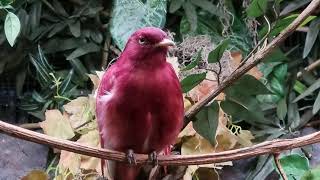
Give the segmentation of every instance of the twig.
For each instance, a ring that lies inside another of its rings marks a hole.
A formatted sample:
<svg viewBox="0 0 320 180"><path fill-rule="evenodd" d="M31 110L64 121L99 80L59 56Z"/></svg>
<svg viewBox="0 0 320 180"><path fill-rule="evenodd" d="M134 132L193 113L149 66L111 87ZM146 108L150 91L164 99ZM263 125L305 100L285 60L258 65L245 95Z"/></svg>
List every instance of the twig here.
<svg viewBox="0 0 320 180"><path fill-rule="evenodd" d="M106 68L108 60L109 53L109 49L111 41L111 37L109 33L108 32L106 39L104 43L102 57L101 68L104 69Z"/></svg>
<svg viewBox="0 0 320 180"><path fill-rule="evenodd" d="M40 123L25 123L27 124L23 124L19 125L19 127L27 129L37 129L41 128L39 124Z"/></svg>
<svg viewBox="0 0 320 180"><path fill-rule="evenodd" d="M304 69L303 71L299 71L297 74L297 78L300 78L304 72L308 72L313 70L319 66L320 66L320 59L316 60L316 61L309 65L305 68Z"/></svg>
<svg viewBox="0 0 320 180"><path fill-rule="evenodd" d="M188 123L192 118L194 116L200 111L200 109L211 101L217 96L226 88L228 87L234 82L247 72L254 67L264 59L267 55L271 53L274 48L276 47L288 37L312 12L312 11L316 10L320 3L320 0L313 0L289 26L285 29L274 39L265 47L259 50L255 55L256 56L252 56L248 59L248 63L245 64L235 71L220 84L217 89L211 92L202 99L192 106L185 114L185 125L189 124Z"/></svg>
<svg viewBox="0 0 320 180"><path fill-rule="evenodd" d="M320 142L320 132L316 132L311 134L293 139L280 139L268 141L249 147L232 150L216 153L196 155L171 155L167 156L161 155L158 156L158 165L196 165L216 163L224 162L248 158L266 154L271 154L278 153L282 151L288 150ZM51 145L51 147L76 153L93 157L124 162L128 162L125 153L111 150L91 147L76 142L60 139L25 129L0 121L0 131L11 136L41 144ZM137 164L146 164L150 163L148 155L142 154L135 154Z"/></svg>
<svg viewBox="0 0 320 180"><path fill-rule="evenodd" d="M273 154L273 155L275 163L280 175L281 176L283 180L288 180L288 179L284 170L281 165L281 164L279 160L279 153L277 153Z"/></svg>

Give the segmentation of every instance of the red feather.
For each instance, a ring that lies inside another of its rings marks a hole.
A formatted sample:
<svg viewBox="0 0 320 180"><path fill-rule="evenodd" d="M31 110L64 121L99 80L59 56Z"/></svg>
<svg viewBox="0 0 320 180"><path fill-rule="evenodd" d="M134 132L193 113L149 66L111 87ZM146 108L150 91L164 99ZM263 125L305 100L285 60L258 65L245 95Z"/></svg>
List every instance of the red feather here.
<svg viewBox="0 0 320 180"><path fill-rule="evenodd" d="M102 149L103 148L126 152L130 148L136 153L141 153L148 154L154 151L159 152L174 142L182 126L183 116L184 112L182 94L179 81L171 65L166 62L166 55L168 50L168 46L173 44L168 43L166 34L161 29L148 27L150 28L143 28L135 32L129 39L125 49L115 64L112 65L104 74L99 87L97 96L96 111L101 140ZM139 171L139 167L135 166L131 166L124 163L112 162L108 161L108 170L112 174L114 179L135 179Z"/></svg>

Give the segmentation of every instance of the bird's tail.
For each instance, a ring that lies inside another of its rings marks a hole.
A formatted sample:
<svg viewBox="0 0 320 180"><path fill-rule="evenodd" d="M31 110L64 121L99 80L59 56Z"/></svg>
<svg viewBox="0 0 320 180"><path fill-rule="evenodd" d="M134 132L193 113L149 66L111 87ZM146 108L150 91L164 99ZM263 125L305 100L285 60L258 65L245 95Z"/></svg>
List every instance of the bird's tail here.
<svg viewBox="0 0 320 180"><path fill-rule="evenodd" d="M104 174L108 180L136 180L137 177L141 168L140 166L129 165L129 164L111 161L109 160L104 163L106 165Z"/></svg>

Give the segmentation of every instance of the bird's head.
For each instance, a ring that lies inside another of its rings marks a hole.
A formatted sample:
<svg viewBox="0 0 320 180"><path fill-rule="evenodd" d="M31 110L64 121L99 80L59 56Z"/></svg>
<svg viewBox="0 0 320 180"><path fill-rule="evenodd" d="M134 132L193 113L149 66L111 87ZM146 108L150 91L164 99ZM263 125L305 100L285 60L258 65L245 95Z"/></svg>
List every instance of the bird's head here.
<svg viewBox="0 0 320 180"><path fill-rule="evenodd" d="M165 57L168 51L168 47L170 46L174 46L176 44L171 40L170 40L165 32L158 28L152 27L146 27L138 30L134 33L132 34L127 43L123 53L130 57L130 59L132 59L136 61L158 61L158 59L165 60Z"/></svg>

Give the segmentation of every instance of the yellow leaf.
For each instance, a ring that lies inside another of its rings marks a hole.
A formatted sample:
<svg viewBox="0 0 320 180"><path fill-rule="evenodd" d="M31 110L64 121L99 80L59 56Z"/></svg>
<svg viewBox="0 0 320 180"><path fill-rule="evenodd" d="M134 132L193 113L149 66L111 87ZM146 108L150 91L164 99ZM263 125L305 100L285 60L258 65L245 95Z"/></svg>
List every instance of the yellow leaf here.
<svg viewBox="0 0 320 180"><path fill-rule="evenodd" d="M45 172L41 170L33 170L30 172L25 176L21 178L23 179L20 180L48 180L49 178L49 177L46 172Z"/></svg>
<svg viewBox="0 0 320 180"><path fill-rule="evenodd" d="M100 82L100 80L98 76L99 75L89 74L88 75L89 77L94 86L92 91L94 92L98 87Z"/></svg>
<svg viewBox="0 0 320 180"><path fill-rule="evenodd" d="M66 116L63 116L59 110L47 110L45 113L45 121L39 123L40 127L43 129L44 133L50 136L51 136L63 139L70 139L75 136L75 135L69 121L68 121Z"/></svg>
<svg viewBox="0 0 320 180"><path fill-rule="evenodd" d="M251 145L254 144L250 141L254 139L254 137L250 131L246 130L240 130L240 133L237 135L238 139L238 143L243 147L253 146Z"/></svg>
<svg viewBox="0 0 320 180"><path fill-rule="evenodd" d="M69 119L72 127L75 129L79 128L80 127L91 120L92 120L93 116L93 112L92 114L91 109L89 102L89 98L87 97L77 97L79 98L75 99L68 103L63 106L66 112L70 115Z"/></svg>
<svg viewBox="0 0 320 180"><path fill-rule="evenodd" d="M197 134L196 135L189 138L185 141L183 143L181 147L181 154L184 155L195 155L200 154L211 153L215 152L215 148L211 145L209 141Z"/></svg>
<svg viewBox="0 0 320 180"><path fill-rule="evenodd" d="M92 157L90 156L80 155L81 161L80 168L83 169L89 170L90 169L95 170L100 173L101 171L101 164L100 166L101 160L98 158ZM76 142L93 147L100 147L99 136L99 132L96 130L92 130L94 131L91 131L86 134L82 135L78 141Z"/></svg>
<svg viewBox="0 0 320 180"><path fill-rule="evenodd" d="M231 58L231 63L233 67L233 69L237 68L240 64L242 60L243 57L242 56L241 52L237 51L239 52L233 52L230 54ZM259 71L260 70L256 67L255 67L251 69L246 73L249 74L253 76L257 79L260 79L263 75L263 73Z"/></svg>
<svg viewBox="0 0 320 180"><path fill-rule="evenodd" d="M74 175L80 172L80 164L81 160L80 159L80 155L75 153L62 150L61 153L59 163L58 165L61 170L64 171L68 170Z"/></svg>

